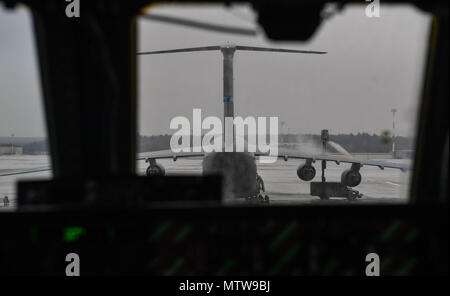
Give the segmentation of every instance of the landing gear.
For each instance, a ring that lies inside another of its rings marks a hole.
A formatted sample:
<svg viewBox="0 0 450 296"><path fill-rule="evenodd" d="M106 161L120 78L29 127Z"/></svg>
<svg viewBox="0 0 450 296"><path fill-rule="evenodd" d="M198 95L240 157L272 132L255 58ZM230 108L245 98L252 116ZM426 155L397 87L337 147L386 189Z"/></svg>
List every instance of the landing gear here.
<svg viewBox="0 0 450 296"><path fill-rule="evenodd" d="M264 203L269 203L270 201L268 196L265 192L265 187L263 179L257 174L256 177L256 182L257 190L259 191L258 198Z"/></svg>
<svg viewBox="0 0 450 296"><path fill-rule="evenodd" d="M263 203L268 204L270 201L269 197L265 192L265 188L263 179L257 174L256 177L256 192L258 192L258 194L250 197L247 197L246 200L248 202L259 203Z"/></svg>
<svg viewBox="0 0 450 296"><path fill-rule="evenodd" d="M246 201L250 203L254 203L261 204L261 203L268 204L270 203L270 199L269 199L268 195L267 195L257 194L259 195L248 197L247 196Z"/></svg>
<svg viewBox="0 0 450 296"><path fill-rule="evenodd" d="M3 200L4 204L4 207L8 207L9 205L9 201L8 196L4 196Z"/></svg>

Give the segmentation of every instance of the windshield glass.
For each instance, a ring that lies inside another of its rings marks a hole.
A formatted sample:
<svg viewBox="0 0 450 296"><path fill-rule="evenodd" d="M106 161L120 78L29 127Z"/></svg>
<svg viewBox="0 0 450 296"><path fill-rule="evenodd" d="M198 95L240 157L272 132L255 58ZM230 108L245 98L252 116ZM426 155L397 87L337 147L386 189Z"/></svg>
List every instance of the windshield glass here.
<svg viewBox="0 0 450 296"><path fill-rule="evenodd" d="M49 151L47 141L39 72L36 47L35 47L31 14L24 6L19 5L14 9L6 9L1 5L0 10L0 58L0 194L0 210L15 210L17 205L16 184L17 180L34 179L47 179L51 177ZM8 174L25 172L25 174L10 175ZM40 171L30 173L36 169Z"/></svg>
<svg viewBox="0 0 450 296"><path fill-rule="evenodd" d="M224 175L223 198L229 200L245 201L249 198L273 204L310 203L325 199L361 202L404 202L408 200L418 105L422 87L431 17L408 5L384 5L380 17L367 18L365 5L348 5L337 13L330 4L323 13L325 19L313 37L306 42L276 42L267 38L263 28L257 24L257 15L250 5L233 5L229 7L218 5L159 5L138 18L138 53L204 46L203 51L138 55L138 158L151 157L155 162L137 161L137 174L194 175L220 174ZM33 38L31 16L24 6L11 10L0 9L0 62L1 74L0 144L0 209L15 209L17 200L15 183L19 180L48 178L52 176L43 108L36 49ZM222 153L228 146L242 154L230 158ZM233 119L227 134L225 117ZM278 52L272 48L289 50L309 52ZM26 174L9 175L18 171Z"/></svg>
<svg viewBox="0 0 450 296"><path fill-rule="evenodd" d="M218 6L161 6L149 10L138 21L138 53L155 51L210 46L220 46L206 51L147 54L138 55L139 120L138 151L141 155L154 156L150 151L166 150L165 154L174 155L174 143L187 146L182 152L205 152L205 143L213 145L214 141L194 141L196 134L223 134L225 124L216 126L204 118L216 118L221 121L230 114L229 100L224 47L233 47L232 96L234 117L253 118L257 126L249 125L243 129L244 138L249 142L258 131L261 118L266 120L266 139L268 143L271 134L277 134L277 151L269 149L267 153L279 156L277 160L263 163L256 158L256 174L262 179L265 189L262 195L267 195L272 203L312 202L320 200L317 191L332 190L335 195L357 194L359 201L407 202L410 170L403 171L397 168L412 168L416 116L422 84L430 21L430 17L411 6L384 6L380 17L368 18L365 5L349 5L335 14L330 13L309 42L275 42L268 39L256 21L257 16L249 5ZM180 158L175 162L170 158L156 159L159 168L163 168L166 175L189 174L205 174L205 169L210 169L205 163L205 156ZM256 30L256 36L220 32L167 21L175 18L209 24L238 28L242 31ZM238 46L249 46L319 51L327 54L272 52L240 50ZM299 170L308 164L307 155L327 155L325 179L322 178L322 161L318 159L311 164L315 171L312 179ZM147 163L138 161L138 174L149 173ZM327 130L329 136L324 146L321 138L322 130ZM356 159L362 166L335 160ZM331 184L325 189L319 184L324 180ZM333 6L327 6L325 12L333 12ZM345 179L350 186L341 187ZM256 148L253 152L262 147L255 141ZM195 144L200 144L201 148L194 150ZM217 138L219 142L226 146L223 139Z"/></svg>

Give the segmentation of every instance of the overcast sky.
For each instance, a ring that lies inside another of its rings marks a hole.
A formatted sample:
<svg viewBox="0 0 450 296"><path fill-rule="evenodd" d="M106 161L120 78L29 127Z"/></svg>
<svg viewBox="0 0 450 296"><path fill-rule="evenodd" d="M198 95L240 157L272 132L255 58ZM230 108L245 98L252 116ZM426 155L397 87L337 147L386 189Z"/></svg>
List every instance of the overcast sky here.
<svg viewBox="0 0 450 296"><path fill-rule="evenodd" d="M381 18L366 18L363 6L348 8L324 22L315 36L309 43L287 42L270 42L262 33L255 37L247 37L211 32L144 20L138 22L139 50L143 51L222 44L228 42L244 45L267 46L328 51L328 55L309 55L274 53L236 52L234 61L235 79L235 114L242 116L278 116L280 121L285 121L285 131L304 133L320 133L321 129L328 128L332 134L339 133L361 132L378 133L391 127L392 116L390 109L397 108L397 133L409 136L413 131L418 97L422 82L424 55L430 20L428 16L411 7L393 7L381 5ZM201 108L205 116L214 115L222 117L222 57L220 52L190 53L138 57L139 132L145 135L169 133L169 123L173 117L182 115L191 118L193 108ZM35 49L28 12L24 9L17 9L11 12L0 8L0 98L0 137L13 133L17 136L45 136L45 129ZM154 12L222 24L252 28L257 26L253 20L255 16L249 8L237 7L230 10L217 6L209 7L205 6L180 8L172 6L154 8Z"/></svg>

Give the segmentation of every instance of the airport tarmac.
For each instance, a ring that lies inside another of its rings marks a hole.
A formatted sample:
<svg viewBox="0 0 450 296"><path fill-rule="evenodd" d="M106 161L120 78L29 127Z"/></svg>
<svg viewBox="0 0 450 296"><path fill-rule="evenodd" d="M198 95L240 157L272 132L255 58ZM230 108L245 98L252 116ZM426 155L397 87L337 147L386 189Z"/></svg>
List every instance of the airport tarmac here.
<svg viewBox="0 0 450 296"><path fill-rule="evenodd" d="M352 201L340 198L332 198L327 201L309 195L309 183L302 181L297 177L296 170L303 162L299 160L279 160L272 164L257 164L258 172L265 182L266 192L270 199L270 204L278 205L283 204L287 205L301 203L311 204L374 203L402 203L407 202L410 176L408 172L404 173L396 169L387 169L381 170L377 167L366 166L361 168L362 183L353 189L363 194L362 198ZM17 206L15 182L18 180L26 180L47 179L51 178L51 171L0 177L0 210L14 210ZM49 156L43 155L1 155L0 160L0 172L30 169L49 165ZM170 159L158 160L165 168L168 175L201 174L201 159L178 159L175 163ZM326 181L340 181L341 172L348 168L350 164L342 164L338 165L332 162L327 162ZM144 175L147 165L144 161L139 161L137 165L139 174ZM313 181L320 181L321 177L320 162L314 163L317 173ZM6 194L10 200L9 207L5 208L3 204L3 198ZM408 160L383 160L393 162L408 163Z"/></svg>

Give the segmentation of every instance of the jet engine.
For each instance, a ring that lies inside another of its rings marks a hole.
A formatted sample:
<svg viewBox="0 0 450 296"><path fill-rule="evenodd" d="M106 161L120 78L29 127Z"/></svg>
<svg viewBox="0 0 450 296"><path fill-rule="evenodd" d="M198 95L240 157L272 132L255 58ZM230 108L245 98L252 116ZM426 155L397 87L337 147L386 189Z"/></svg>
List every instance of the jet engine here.
<svg viewBox="0 0 450 296"><path fill-rule="evenodd" d="M165 176L165 169L162 165L157 163L154 159L152 159L146 162L149 162L149 166L146 171L146 175L149 176Z"/></svg>
<svg viewBox="0 0 450 296"><path fill-rule="evenodd" d="M298 167L297 172L298 177L302 180L305 181L310 181L315 177L316 171L314 167L310 164L309 165L308 163Z"/></svg>
<svg viewBox="0 0 450 296"><path fill-rule="evenodd" d="M362 179L362 177L359 171L359 165L352 164L352 168L344 171L341 176L341 183L349 187L354 187L360 184Z"/></svg>

